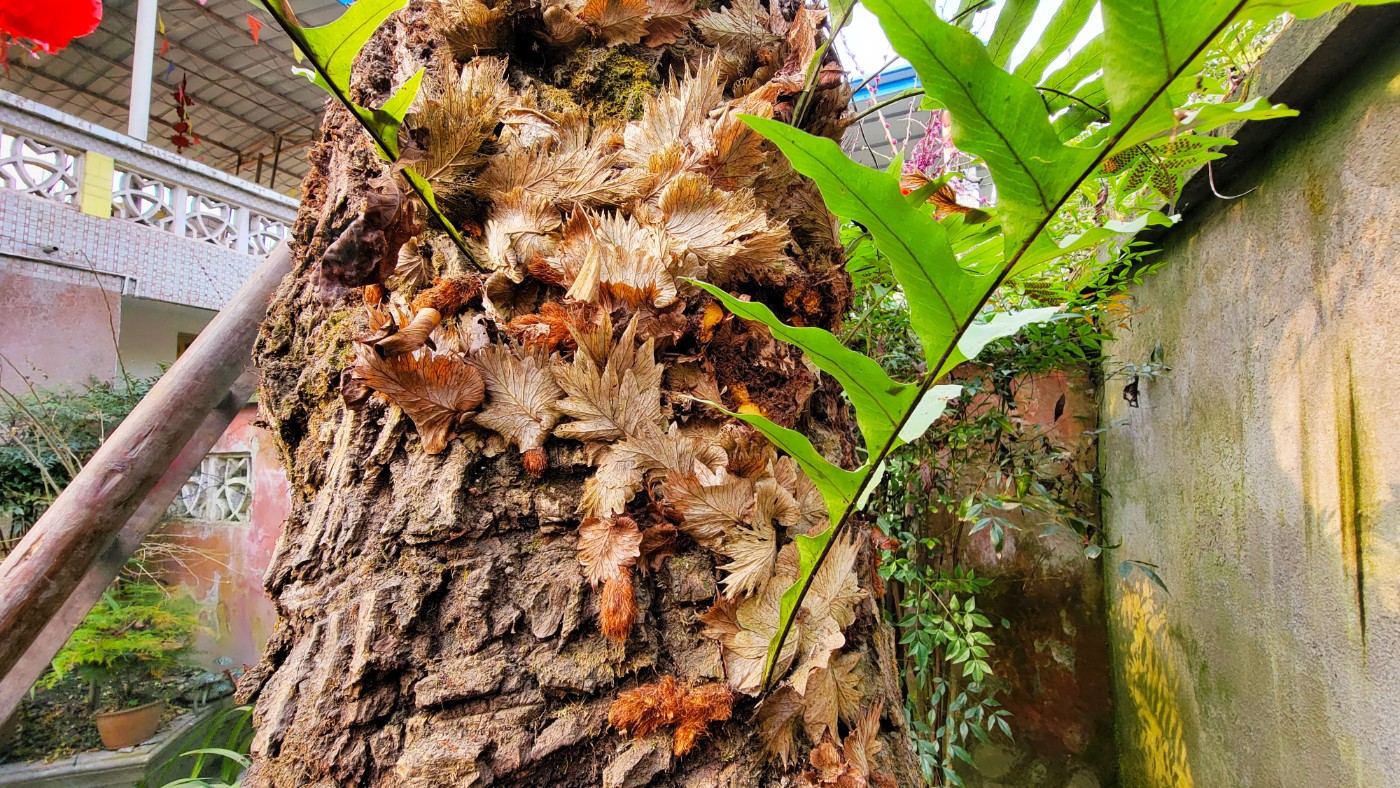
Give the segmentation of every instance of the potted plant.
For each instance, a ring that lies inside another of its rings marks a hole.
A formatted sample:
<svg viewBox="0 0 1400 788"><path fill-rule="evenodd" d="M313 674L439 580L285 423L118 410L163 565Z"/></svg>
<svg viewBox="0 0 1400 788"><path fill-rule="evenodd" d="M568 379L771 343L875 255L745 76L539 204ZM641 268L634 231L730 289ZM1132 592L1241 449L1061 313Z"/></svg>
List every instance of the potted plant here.
<svg viewBox="0 0 1400 788"><path fill-rule="evenodd" d="M113 750L135 745L150 738L158 727L165 703L161 678L186 666L199 623L196 604L191 599L171 597L158 583L146 581L119 581L87 616L54 660L53 669L45 681L49 687L71 672L88 682L89 706L96 715L96 723L104 745Z"/></svg>

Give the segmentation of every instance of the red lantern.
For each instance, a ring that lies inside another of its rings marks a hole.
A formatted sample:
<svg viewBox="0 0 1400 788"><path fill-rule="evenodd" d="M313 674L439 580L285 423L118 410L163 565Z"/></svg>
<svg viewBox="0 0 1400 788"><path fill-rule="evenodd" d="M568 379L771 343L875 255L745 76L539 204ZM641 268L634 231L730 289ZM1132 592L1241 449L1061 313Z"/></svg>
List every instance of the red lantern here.
<svg viewBox="0 0 1400 788"><path fill-rule="evenodd" d="M29 41L35 48L54 55L65 47L75 38L90 34L96 29L102 18L101 0L4 0L0 5L0 35L7 39L20 39Z"/></svg>

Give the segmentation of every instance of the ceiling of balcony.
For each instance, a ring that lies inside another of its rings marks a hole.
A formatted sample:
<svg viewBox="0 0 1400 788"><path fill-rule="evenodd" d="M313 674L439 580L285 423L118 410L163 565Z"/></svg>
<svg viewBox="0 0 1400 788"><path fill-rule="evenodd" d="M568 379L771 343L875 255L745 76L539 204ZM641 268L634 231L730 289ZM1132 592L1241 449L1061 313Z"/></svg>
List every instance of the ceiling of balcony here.
<svg viewBox="0 0 1400 788"><path fill-rule="evenodd" d="M187 91L196 104L188 109L193 131L202 141L184 152L185 156L287 194L294 194L306 170L305 152L318 127L326 95L303 78L292 74L291 43L266 14L260 14L245 0L160 0L159 11L166 35L157 34L149 142L174 151L172 126L179 120L173 93L181 78L187 78ZM17 45L9 47L8 74L0 73L0 87L122 133L126 132L137 0L105 0L103 21L95 33L75 41L59 55L34 57ZM320 25L335 19L345 8L336 0L294 0L293 5L304 25ZM263 22L259 44L253 43L245 16L251 12ZM164 40L170 47L160 56Z"/></svg>

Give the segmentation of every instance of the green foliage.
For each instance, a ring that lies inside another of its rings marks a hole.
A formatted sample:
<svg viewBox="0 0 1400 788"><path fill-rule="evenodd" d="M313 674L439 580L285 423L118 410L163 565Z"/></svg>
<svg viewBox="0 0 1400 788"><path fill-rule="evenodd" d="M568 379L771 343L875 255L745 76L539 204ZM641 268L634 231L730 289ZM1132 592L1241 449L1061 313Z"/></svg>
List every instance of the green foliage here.
<svg viewBox="0 0 1400 788"><path fill-rule="evenodd" d="M249 754L254 731L251 726L253 706L245 705L226 709L215 716L206 728L200 748L182 753L185 757L194 756L190 776L165 783L161 788L239 788L241 784L240 776L251 764ZM205 775L210 763L218 763L218 776ZM224 745L216 747L216 741Z"/></svg>
<svg viewBox="0 0 1400 788"><path fill-rule="evenodd" d="M772 120L750 117L744 120L779 147L798 171L815 181L830 211L859 225L888 263L888 273L862 250L854 262L857 278L879 283L882 300L898 287L921 346L922 366L917 382L900 383L886 375L869 376L867 360L838 350L841 340L821 330L783 327L768 310L710 290L737 314L763 323L847 387L865 445L865 462L852 472L837 468L815 453L805 438L755 415L744 418L786 450L795 450L831 509L831 531L811 536L804 552L821 550L803 565L769 652L764 685L772 685L775 662L806 592L831 543L878 481L890 453L918 438L927 424L905 425L939 409L924 400L938 379L989 342L1047 317L1045 312L977 318L1007 277L1029 277L1116 236L1129 237L1146 223L1167 221L1160 214L1140 213L1116 226L1104 220L1073 235L1055 233L1066 225L1082 227L1078 208L1093 177L1115 153L1137 150L1122 186L1151 184L1164 195L1174 194L1179 173L1217 156L1218 140L1202 141L1201 134L1232 122L1283 117L1292 111L1260 100L1231 104L1194 101L1191 90L1218 35L1254 12L1249 3L1236 0L1105 0L1103 34L1047 79L1065 87L1047 91L1033 83L1034 65L1008 72L1005 66L1040 4L1031 0L1011 0L1003 9L987 46L960 26L940 19L934 6L917 0L865 0L896 50L917 71L929 104L949 111L953 144L988 166L997 186L997 206L973 223L963 216L937 221L922 202L902 195L898 175L868 169L847 158L835 143ZM1038 62L1053 63L1074 37L1069 32L1088 12L1071 2L1058 23L1047 27L1032 47ZM1050 113L1066 111L1074 103L1091 110L1068 124ZM1041 97L1047 92L1070 103L1058 105ZM1068 92L1072 89L1095 95L1093 100Z"/></svg>
<svg viewBox="0 0 1400 788"><path fill-rule="evenodd" d="M987 684L992 675L988 650L994 646L991 620L976 608L976 596L992 583L970 571L931 566L919 553L939 547L939 541L904 531L896 534L897 547L882 552L881 577L901 588L900 617L893 623L901 633L899 642L905 668L903 677L909 701L905 710L914 738L924 782L931 784L961 785L956 761L973 764L967 748L973 738L987 743L996 731L1010 738L1009 712L1001 707ZM893 527L884 517L881 526Z"/></svg>
<svg viewBox="0 0 1400 788"><path fill-rule="evenodd" d="M82 386L48 390L32 388L24 395L0 389L0 558L7 554L106 438L150 388L155 380L125 377L111 383L92 380Z"/></svg>
<svg viewBox="0 0 1400 788"><path fill-rule="evenodd" d="M135 704L144 686L185 666L199 625L197 603L186 597L171 597L159 584L148 582L126 582L115 585L88 614L53 661L52 671L43 681L49 687L70 673L75 673L94 686L109 688L116 693L118 704Z"/></svg>
<svg viewBox="0 0 1400 788"><path fill-rule="evenodd" d="M351 100L349 80L355 59L366 42L387 18L407 5L407 0L361 0L353 4L336 20L325 25L309 28L300 26L283 0L255 0L272 16L279 26L292 40L298 52L305 57L311 69L294 69L331 95L351 112L374 141L381 156L401 169L405 180L418 195L440 228L448 234L464 256L481 270L485 270L469 249L463 236L441 210L429 181L411 168L399 163L400 151L398 136L406 114L418 93L424 73L421 69L403 83L382 106L376 109L365 108Z"/></svg>

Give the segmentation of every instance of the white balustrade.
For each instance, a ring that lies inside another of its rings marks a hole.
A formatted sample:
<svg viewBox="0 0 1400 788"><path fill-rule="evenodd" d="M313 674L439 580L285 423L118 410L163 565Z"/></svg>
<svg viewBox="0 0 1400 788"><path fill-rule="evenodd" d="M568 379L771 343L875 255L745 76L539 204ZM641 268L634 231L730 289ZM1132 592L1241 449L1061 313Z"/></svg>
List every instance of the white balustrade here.
<svg viewBox="0 0 1400 788"><path fill-rule="evenodd" d="M113 160L110 218L137 223L181 237L256 256L266 255L287 234L296 210L293 200L251 183L13 95L0 91L0 187L82 210L84 203L84 151L97 151ZM87 183L87 212L92 213L93 186ZM98 211L103 198L98 190Z"/></svg>
<svg viewBox="0 0 1400 788"><path fill-rule="evenodd" d="M4 188L70 205L76 203L80 190L80 169L81 153L58 145L51 144L0 128L0 182Z"/></svg>

